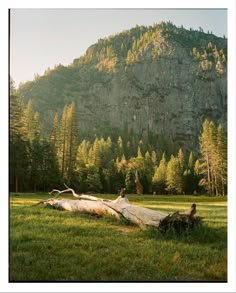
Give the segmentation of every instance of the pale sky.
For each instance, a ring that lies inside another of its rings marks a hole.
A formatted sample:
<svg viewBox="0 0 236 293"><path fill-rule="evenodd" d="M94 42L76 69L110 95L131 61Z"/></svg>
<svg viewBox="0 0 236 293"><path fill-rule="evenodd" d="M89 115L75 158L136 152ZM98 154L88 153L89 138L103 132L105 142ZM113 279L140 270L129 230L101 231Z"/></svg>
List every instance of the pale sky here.
<svg viewBox="0 0 236 293"><path fill-rule="evenodd" d="M40 74L41 76L48 67L52 68L57 64L69 65L74 59L83 55L88 47L97 42L97 40L133 27L136 25L150 25L164 21L171 21L178 26L182 25L187 29L191 28L196 29L202 27L205 32L211 31L216 35L222 37L223 35L227 36L227 9L193 9L189 10L173 9L168 10L160 9L12 9L10 15L10 73L16 84L34 79L34 74Z"/></svg>

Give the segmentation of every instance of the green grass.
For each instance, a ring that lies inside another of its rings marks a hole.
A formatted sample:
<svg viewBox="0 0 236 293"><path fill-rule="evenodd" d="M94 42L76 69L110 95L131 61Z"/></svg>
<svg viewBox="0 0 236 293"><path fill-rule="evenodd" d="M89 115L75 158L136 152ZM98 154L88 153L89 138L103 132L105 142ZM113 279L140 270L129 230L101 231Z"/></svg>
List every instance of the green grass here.
<svg viewBox="0 0 236 293"><path fill-rule="evenodd" d="M31 206L41 200L48 198L48 195L40 194L10 194L10 281L227 281L227 198L216 197L190 196L141 196L133 195L129 196L130 203L171 213L176 210L183 211L189 208L192 202L197 202L198 214L204 218L203 226L193 231L179 235L172 233L164 235L153 229L144 230L123 221L118 221L111 217L97 218L93 216L48 209L41 206ZM102 195L103 198L116 198L111 195ZM70 198L69 194L64 196Z"/></svg>

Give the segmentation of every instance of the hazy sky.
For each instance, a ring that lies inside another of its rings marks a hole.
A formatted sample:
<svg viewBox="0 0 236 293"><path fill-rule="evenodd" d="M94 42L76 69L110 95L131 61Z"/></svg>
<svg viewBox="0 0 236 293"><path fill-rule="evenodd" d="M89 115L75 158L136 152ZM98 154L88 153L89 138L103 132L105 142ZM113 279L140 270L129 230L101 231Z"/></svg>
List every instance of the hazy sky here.
<svg viewBox="0 0 236 293"><path fill-rule="evenodd" d="M32 9L12 9L10 15L10 73L17 85L21 82L34 79L34 74L43 74L48 67L53 68L55 64L69 65L73 60L84 54L87 48L99 39L122 31L134 27L136 24L141 25L150 25L164 21L172 21L175 25L179 26L183 25L187 29L191 28L196 29L202 27L205 32L211 31L218 36L227 36L227 10L218 10L210 9L199 10L195 9L189 10L171 10L149 9L142 10L134 9Z"/></svg>

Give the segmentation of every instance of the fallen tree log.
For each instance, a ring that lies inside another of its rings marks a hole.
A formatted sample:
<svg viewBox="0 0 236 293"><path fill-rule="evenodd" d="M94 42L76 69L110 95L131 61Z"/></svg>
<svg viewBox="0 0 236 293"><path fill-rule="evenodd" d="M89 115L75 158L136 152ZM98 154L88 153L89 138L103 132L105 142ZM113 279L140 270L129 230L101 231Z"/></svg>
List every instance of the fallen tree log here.
<svg viewBox="0 0 236 293"><path fill-rule="evenodd" d="M172 214L169 214L158 211L130 204L126 195L123 195L114 200L103 199L88 195L82 194L76 194L74 190L66 186L68 188L62 191L54 189L49 193L52 194L56 193L55 197L39 203L55 209L64 210L72 212L89 213L89 214L101 216L106 215L111 215L118 219L123 218L141 227L151 227L158 228L160 231L165 232L171 229L178 231L186 230L200 224L202 218L195 216L196 210L196 206L194 203L188 213L182 213L176 212ZM69 199L57 199L58 195L66 192L71 192L76 199L77 200Z"/></svg>

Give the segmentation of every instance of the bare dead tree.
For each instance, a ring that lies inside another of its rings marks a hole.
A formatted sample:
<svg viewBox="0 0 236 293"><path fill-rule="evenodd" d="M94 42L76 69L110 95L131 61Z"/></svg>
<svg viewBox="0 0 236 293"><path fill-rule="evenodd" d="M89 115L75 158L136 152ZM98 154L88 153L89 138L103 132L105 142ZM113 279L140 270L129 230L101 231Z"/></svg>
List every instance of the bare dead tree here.
<svg viewBox="0 0 236 293"><path fill-rule="evenodd" d="M194 227L201 222L201 217L195 216L196 212L196 204L193 204L190 211L193 212L179 213L178 211L172 214L163 213L163 212L142 207L131 204L130 203L124 190L115 200L102 199L91 195L78 194L71 188L65 185L67 188L64 190L53 189L49 194L56 194L55 197L38 203L55 209L66 210L71 212L88 213L94 215L104 216L105 215L111 215L118 219L123 218L141 227L154 227L164 232L172 228L176 230L183 230ZM70 192L77 199L59 199L58 195Z"/></svg>

